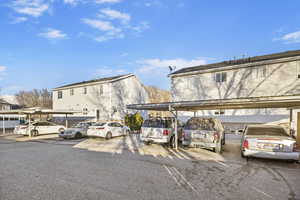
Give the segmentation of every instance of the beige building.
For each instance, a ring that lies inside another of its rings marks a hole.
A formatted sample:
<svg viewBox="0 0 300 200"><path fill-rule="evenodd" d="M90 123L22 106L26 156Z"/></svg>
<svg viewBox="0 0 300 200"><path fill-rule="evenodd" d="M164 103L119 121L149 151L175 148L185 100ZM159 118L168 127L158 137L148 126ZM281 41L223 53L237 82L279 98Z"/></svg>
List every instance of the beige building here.
<svg viewBox="0 0 300 200"><path fill-rule="evenodd" d="M81 111L73 116L77 117L90 118L95 118L99 120L122 120L127 112L126 107L127 104L144 103L148 103L148 94L143 85L135 75L131 74L123 75L98 79L65 85L53 89L53 110L66 110Z"/></svg>
<svg viewBox="0 0 300 200"><path fill-rule="evenodd" d="M243 59L227 61L181 69L169 75L171 79L171 89L172 101L176 102L183 101L225 99L248 97L258 97L281 96L291 95L300 96L300 50L253 57ZM195 115L202 116L212 116L220 118L224 122L230 124L234 124L234 126L228 125L227 129L234 129L236 126L240 128L247 124L247 120L252 122L261 123L267 123L284 119L288 119L290 115L290 111L286 109L240 109L236 110L216 110L198 111ZM292 127L297 130L297 112L294 110ZM180 113L185 115L188 113Z"/></svg>

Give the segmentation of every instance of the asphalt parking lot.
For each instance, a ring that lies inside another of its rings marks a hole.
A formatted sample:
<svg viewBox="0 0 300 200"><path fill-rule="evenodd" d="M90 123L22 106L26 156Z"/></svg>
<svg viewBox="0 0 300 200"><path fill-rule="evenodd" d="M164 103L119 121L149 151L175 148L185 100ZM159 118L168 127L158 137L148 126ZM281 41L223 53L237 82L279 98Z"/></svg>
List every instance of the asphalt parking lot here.
<svg viewBox="0 0 300 200"><path fill-rule="evenodd" d="M239 148L239 137L234 135L229 136L222 155L218 155L211 151L199 149L181 149L177 151L158 145L144 145L140 143L138 135L133 135L115 138L109 141L97 138L73 140L63 140L52 135L33 138L19 137L14 136L0 137L0 199L83 199L300 199L300 165L296 163L261 159L250 159L248 162L240 157Z"/></svg>

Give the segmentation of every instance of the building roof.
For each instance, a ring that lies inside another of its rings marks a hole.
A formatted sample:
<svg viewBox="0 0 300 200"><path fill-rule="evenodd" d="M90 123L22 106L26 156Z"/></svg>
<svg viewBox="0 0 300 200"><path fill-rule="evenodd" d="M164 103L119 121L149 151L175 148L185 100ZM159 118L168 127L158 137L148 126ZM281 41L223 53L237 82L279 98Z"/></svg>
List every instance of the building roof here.
<svg viewBox="0 0 300 200"><path fill-rule="evenodd" d="M211 69L215 69L223 67L236 65L250 63L269 60L285 58L297 56L300 56L300 50L295 50L293 51L289 51L278 53L265 55L252 57L234 60L230 60L221 62L203 65L191 67L184 68L176 71L168 75L171 75L169 76L185 73L198 71Z"/></svg>
<svg viewBox="0 0 300 200"><path fill-rule="evenodd" d="M79 82L65 85L55 88L54 89L54 90L58 89L62 89L63 88L77 86L85 84L95 83L102 82L110 82L125 78L132 76L135 76L132 74L123 74L125 75L120 75L111 77L107 77L103 78L90 80L86 81Z"/></svg>

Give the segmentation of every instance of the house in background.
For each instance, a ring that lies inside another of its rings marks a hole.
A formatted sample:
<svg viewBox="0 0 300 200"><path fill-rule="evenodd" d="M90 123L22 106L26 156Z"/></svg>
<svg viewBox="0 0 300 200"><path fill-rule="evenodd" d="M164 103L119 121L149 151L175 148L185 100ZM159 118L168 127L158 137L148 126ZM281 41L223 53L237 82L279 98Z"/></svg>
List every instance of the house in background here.
<svg viewBox="0 0 300 200"><path fill-rule="evenodd" d="M253 57L210 64L186 68L181 69L170 74L171 80L171 86L172 102L200 100L226 99L248 97L259 97L289 95L293 95L300 96L300 50L295 51L291 51L274 54ZM222 116L223 121L229 121L237 126L234 119L239 119L233 116L258 117L263 122L269 120L264 120L264 117L269 119L269 116L277 116L273 118L277 120L289 117L290 113L287 109L251 109L247 110L243 109L241 110L218 110L198 111L195 115L208 116ZM237 124L240 121L236 120Z"/></svg>
<svg viewBox="0 0 300 200"><path fill-rule="evenodd" d="M127 111L126 106L127 104L148 103L149 99L148 93L143 85L135 75L131 74L117 76L104 78L70 84L58 87L53 90L53 110L66 110L81 111L73 116L86 119L91 118L99 120L123 120L126 114L133 111Z"/></svg>

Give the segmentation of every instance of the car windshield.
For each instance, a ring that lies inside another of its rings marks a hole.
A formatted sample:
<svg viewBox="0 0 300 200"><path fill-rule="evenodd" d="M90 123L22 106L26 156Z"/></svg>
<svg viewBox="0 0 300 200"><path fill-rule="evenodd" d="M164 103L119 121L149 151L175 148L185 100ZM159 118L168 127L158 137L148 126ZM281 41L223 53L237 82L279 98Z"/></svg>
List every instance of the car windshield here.
<svg viewBox="0 0 300 200"><path fill-rule="evenodd" d="M96 123L92 126L103 126L107 123Z"/></svg>
<svg viewBox="0 0 300 200"><path fill-rule="evenodd" d="M143 127L159 128L171 128L172 124L172 121L170 120L154 119L150 119L152 120L145 120L142 126Z"/></svg>
<svg viewBox="0 0 300 200"><path fill-rule="evenodd" d="M209 118L193 118L189 120L188 120L185 126L185 129L192 130L206 130L211 131L215 130L215 126L216 124L214 120Z"/></svg>
<svg viewBox="0 0 300 200"><path fill-rule="evenodd" d="M276 136L289 136L285 130L283 128L279 127L249 127L247 130L247 135L259 135Z"/></svg>
<svg viewBox="0 0 300 200"><path fill-rule="evenodd" d="M80 128L85 127L86 124L82 123L79 123L75 125L74 124L73 128Z"/></svg>

